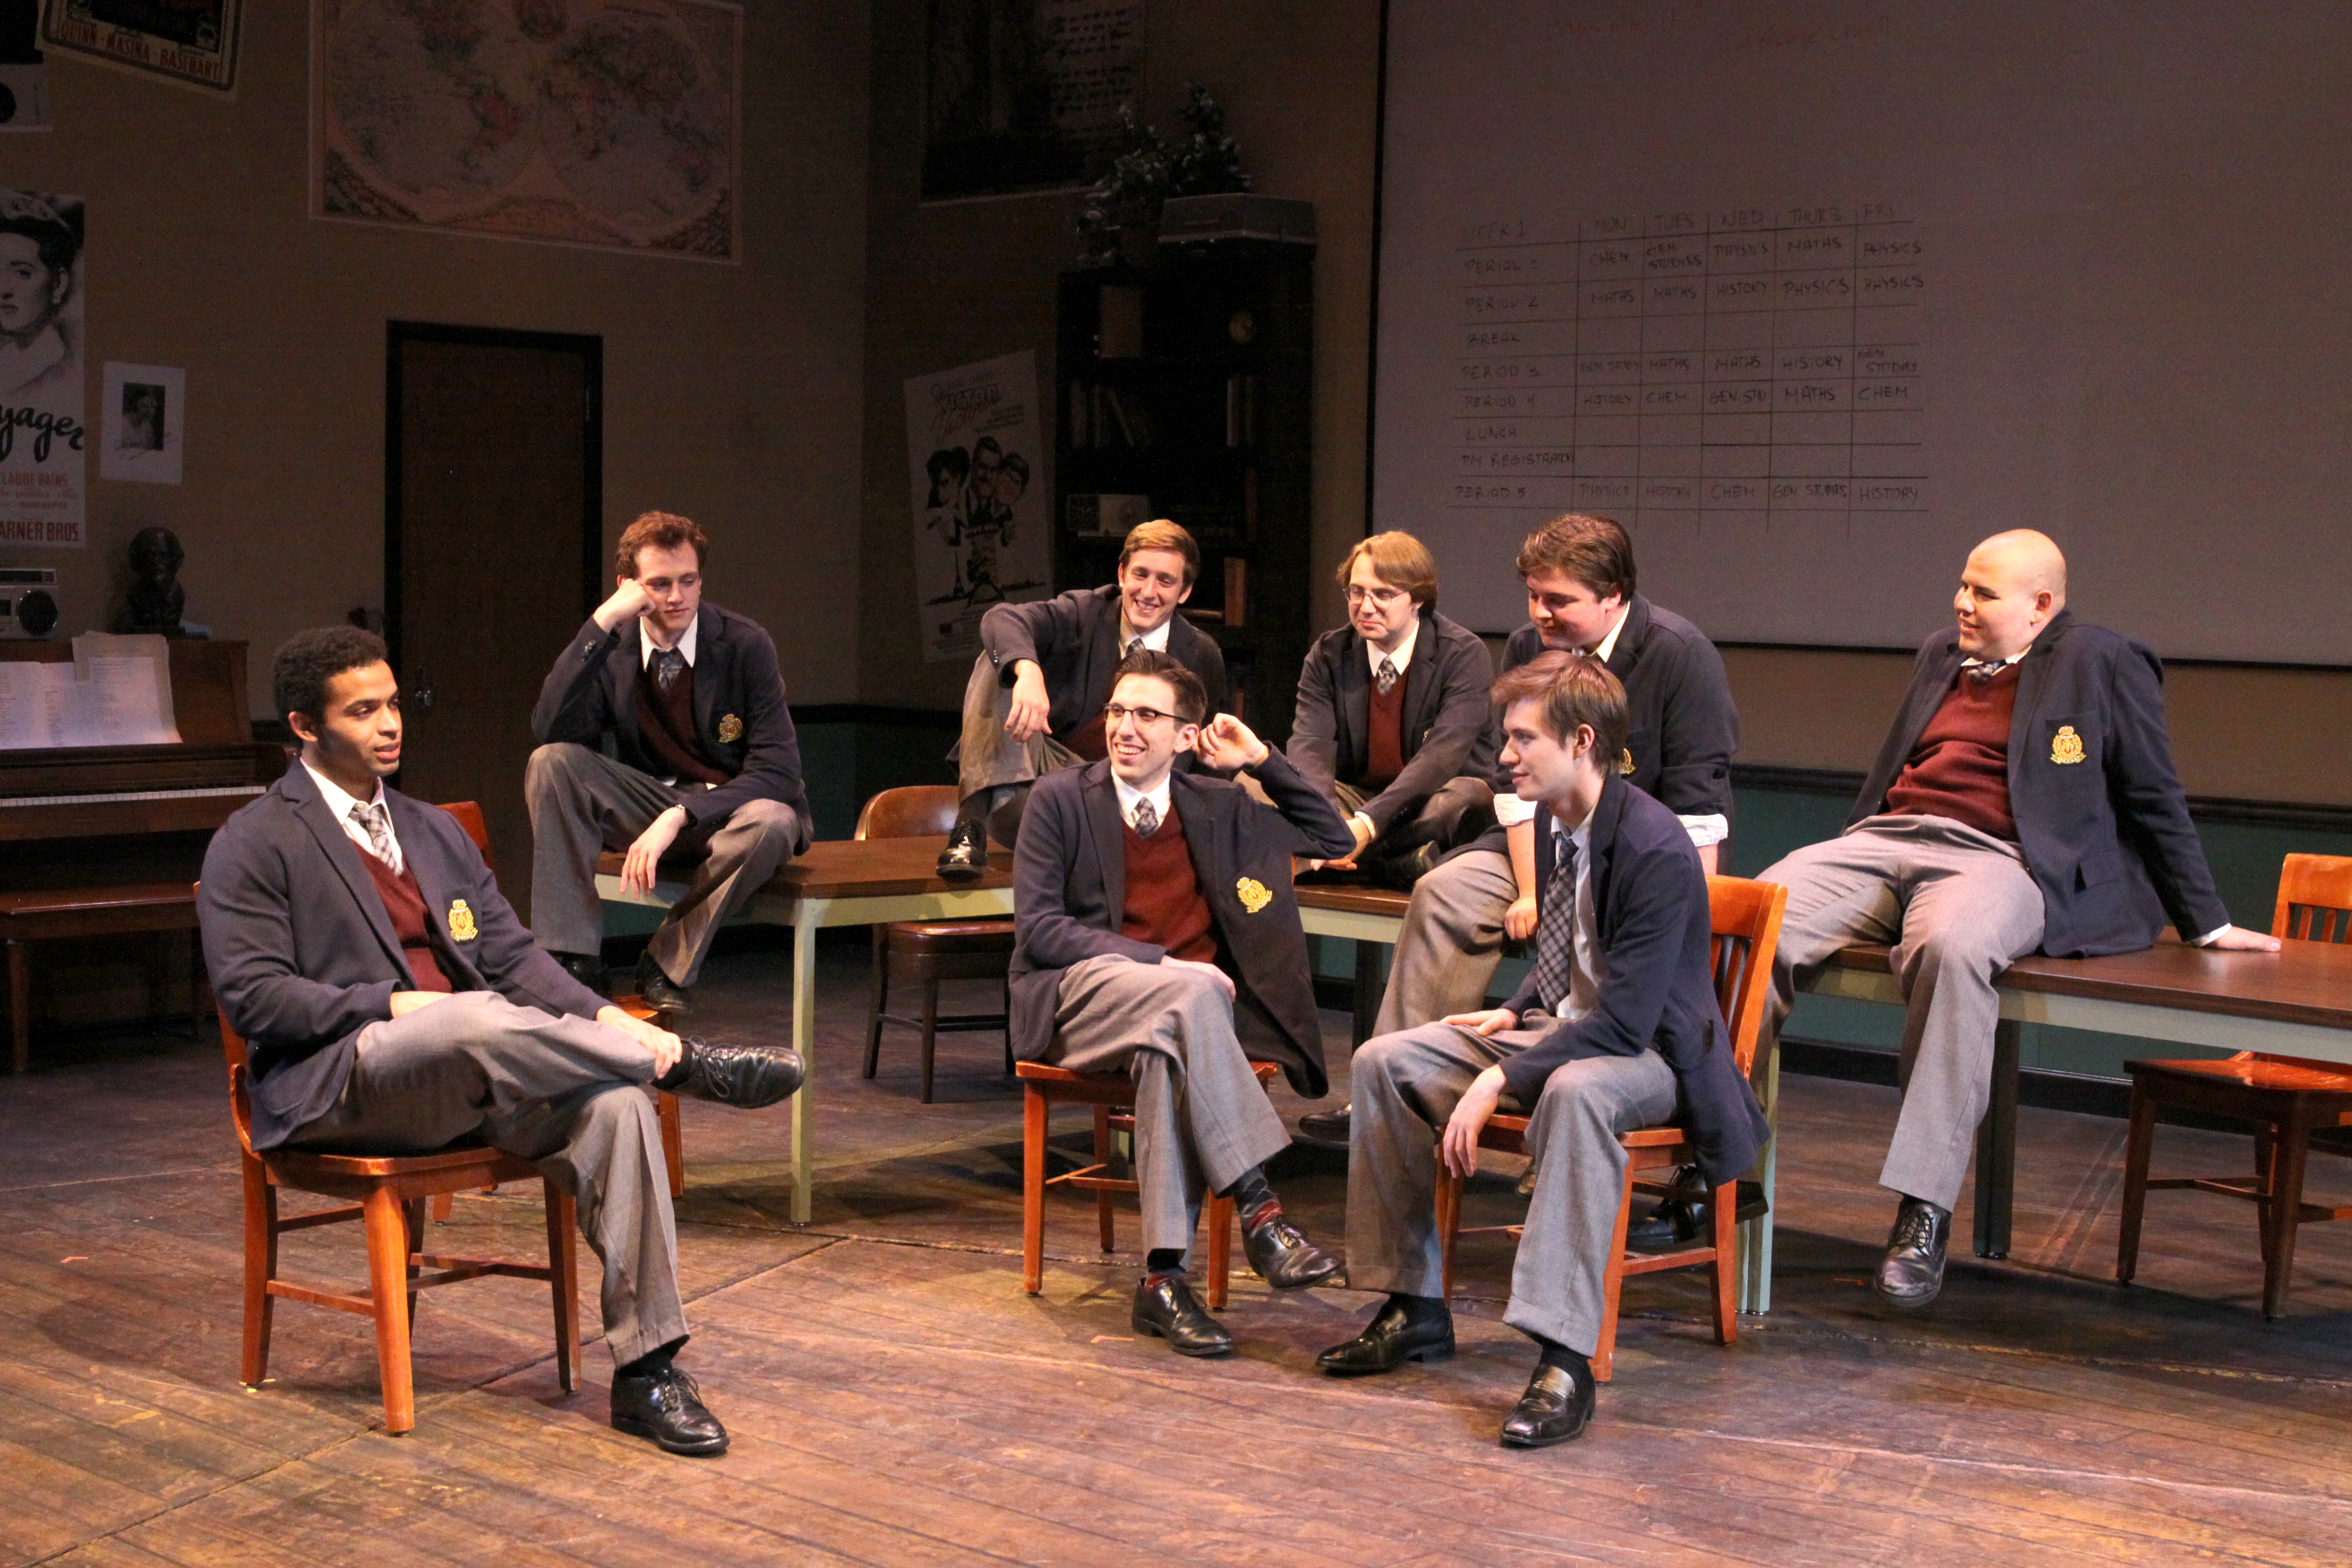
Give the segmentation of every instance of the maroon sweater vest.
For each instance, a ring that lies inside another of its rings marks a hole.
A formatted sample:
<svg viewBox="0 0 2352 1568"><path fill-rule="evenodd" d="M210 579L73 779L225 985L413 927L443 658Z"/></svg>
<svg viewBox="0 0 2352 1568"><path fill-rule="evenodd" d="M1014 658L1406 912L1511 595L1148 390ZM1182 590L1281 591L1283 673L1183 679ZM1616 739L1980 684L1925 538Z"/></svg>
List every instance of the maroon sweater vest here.
<svg viewBox="0 0 2352 1568"><path fill-rule="evenodd" d="M1107 757L1107 721L1104 714L1099 710L1068 740L1068 749L1076 755L1087 761L1100 761Z"/></svg>
<svg viewBox="0 0 2352 1568"><path fill-rule="evenodd" d="M2011 728L2019 681L2019 666L2012 664L1980 680L1963 670L1922 733L1905 767L1886 793L1885 811L1897 815L1930 815L1955 820L2006 841L2018 838L2010 797L2007 762Z"/></svg>
<svg viewBox="0 0 2352 1568"><path fill-rule="evenodd" d="M1171 802L1170 810L1150 839L1138 835L1130 823L1122 824L1125 850L1125 889L1120 931L1128 939L1161 945L1171 957L1212 963L1218 958L1218 942L1212 913L1199 888L1181 821Z"/></svg>
<svg viewBox="0 0 2352 1568"><path fill-rule="evenodd" d="M394 928L419 991L448 993L455 989L440 965L420 887L412 869L405 863L397 876L373 853L362 850L360 854Z"/></svg>
<svg viewBox="0 0 2352 1568"><path fill-rule="evenodd" d="M1405 760L1402 748L1402 711L1406 683L1401 673L1385 697L1380 693L1376 682L1368 689L1369 736L1364 776L1357 782L1363 789L1376 792L1389 786L1403 770Z"/></svg>
<svg viewBox="0 0 2352 1568"><path fill-rule="evenodd" d="M639 732L643 742L677 778L712 785L728 783L730 776L711 765L702 752L694 721L695 691L693 665L685 665L666 695L654 679L652 659L642 664L638 680Z"/></svg>

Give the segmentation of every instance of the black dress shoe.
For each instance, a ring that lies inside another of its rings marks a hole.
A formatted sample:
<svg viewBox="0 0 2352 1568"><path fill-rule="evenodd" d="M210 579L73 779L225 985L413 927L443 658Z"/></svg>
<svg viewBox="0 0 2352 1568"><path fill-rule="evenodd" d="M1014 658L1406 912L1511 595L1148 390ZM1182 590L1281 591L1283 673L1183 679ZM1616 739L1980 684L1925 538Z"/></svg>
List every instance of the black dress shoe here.
<svg viewBox="0 0 2352 1568"><path fill-rule="evenodd" d="M641 956L634 972L633 984L635 994L641 997L646 1005L674 1014L691 1012L692 1005L689 990L670 980L649 952Z"/></svg>
<svg viewBox="0 0 2352 1568"><path fill-rule="evenodd" d="M1366 874L1375 885L1388 889L1410 893L1419 879L1437 865L1440 856L1435 845L1423 843L1400 854L1382 857L1365 864Z"/></svg>
<svg viewBox="0 0 2352 1568"><path fill-rule="evenodd" d="M611 1425L618 1431L650 1439L668 1453L699 1457L718 1456L726 1452L729 1441L724 1426L702 1404L695 1379L669 1364L650 1373L615 1375L611 1389Z"/></svg>
<svg viewBox="0 0 2352 1568"><path fill-rule="evenodd" d="M1244 1251L1253 1269L1276 1290L1301 1289L1321 1283L1340 1271L1341 1261L1318 1248L1278 1213L1255 1227L1244 1226L1243 1232Z"/></svg>
<svg viewBox="0 0 2352 1568"><path fill-rule="evenodd" d="M589 989L603 995L606 968L600 956L576 953L550 953L572 978Z"/></svg>
<svg viewBox="0 0 2352 1568"><path fill-rule="evenodd" d="M988 863L986 829L982 823L958 823L951 830L947 844L937 859L936 874L943 879L961 882L978 879L986 871Z"/></svg>
<svg viewBox="0 0 2352 1568"><path fill-rule="evenodd" d="M1711 1224L1711 1193L1696 1186L1688 1186L1685 1192L1663 1199L1647 1214L1629 1223L1627 1246L1637 1251L1663 1251L1694 1244L1709 1234ZM1759 1182L1738 1182L1735 1220L1743 1223L1770 1212Z"/></svg>
<svg viewBox="0 0 2352 1568"><path fill-rule="evenodd" d="M1500 1443L1505 1447L1528 1448L1546 1447L1570 1441L1582 1435L1594 1415L1597 1387L1589 1366L1572 1370L1541 1363L1500 1432Z"/></svg>
<svg viewBox="0 0 2352 1568"><path fill-rule="evenodd" d="M679 1064L656 1082L656 1087L686 1096L743 1109L760 1109L789 1098L805 1080L805 1067L800 1055L789 1047L756 1046L713 1046L695 1037L685 1038Z"/></svg>
<svg viewBox="0 0 2352 1568"><path fill-rule="evenodd" d="M1408 1361L1429 1362L1451 1357L1456 1347L1450 1310L1417 1322L1393 1295L1357 1338L1320 1352L1316 1364L1329 1375L1357 1376L1388 1373Z"/></svg>
<svg viewBox="0 0 2352 1568"><path fill-rule="evenodd" d="M1131 1326L1139 1334L1165 1338L1176 1353L1194 1357L1215 1357L1229 1353L1234 1348L1233 1335L1206 1310L1181 1275L1148 1276L1139 1284L1131 1314Z"/></svg>
<svg viewBox="0 0 2352 1568"><path fill-rule="evenodd" d="M1298 1131L1307 1137L1345 1145L1349 1142L1351 1133L1351 1106L1344 1105L1336 1110L1308 1112L1298 1119Z"/></svg>
<svg viewBox="0 0 2352 1568"><path fill-rule="evenodd" d="M1946 1261L1951 1217L1950 1212L1925 1200L1906 1195L1903 1199L1872 1287L1881 1302L1900 1311L1925 1308L1939 1295Z"/></svg>

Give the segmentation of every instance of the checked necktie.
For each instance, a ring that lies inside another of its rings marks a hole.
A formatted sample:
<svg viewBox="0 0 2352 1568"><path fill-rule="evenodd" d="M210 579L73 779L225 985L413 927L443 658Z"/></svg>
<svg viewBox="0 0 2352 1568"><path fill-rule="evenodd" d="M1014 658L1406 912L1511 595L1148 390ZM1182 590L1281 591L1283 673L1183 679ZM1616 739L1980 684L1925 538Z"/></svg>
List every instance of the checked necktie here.
<svg viewBox="0 0 2352 1568"><path fill-rule="evenodd" d="M1132 816L1132 820L1135 830L1139 836L1148 839L1155 834L1160 823L1159 815L1150 799L1145 798L1138 802Z"/></svg>
<svg viewBox="0 0 2352 1568"><path fill-rule="evenodd" d="M679 675L687 667L682 652L675 648L655 650L654 658L654 678L657 689L666 695L672 689Z"/></svg>
<svg viewBox="0 0 2352 1568"><path fill-rule="evenodd" d="M1393 687L1398 678L1398 672L1391 658L1383 655L1375 676L1377 689L1380 695L1386 696Z"/></svg>
<svg viewBox="0 0 2352 1568"><path fill-rule="evenodd" d="M1537 956L1533 973L1538 998L1548 1011L1554 1011L1570 994L1574 968L1575 890L1577 855L1573 839L1555 837L1559 851L1553 875L1542 900L1538 929Z"/></svg>
<svg viewBox="0 0 2352 1568"><path fill-rule="evenodd" d="M382 803L354 803L349 814L350 818L360 826L367 835L373 854L388 868L394 865L394 845L384 806Z"/></svg>

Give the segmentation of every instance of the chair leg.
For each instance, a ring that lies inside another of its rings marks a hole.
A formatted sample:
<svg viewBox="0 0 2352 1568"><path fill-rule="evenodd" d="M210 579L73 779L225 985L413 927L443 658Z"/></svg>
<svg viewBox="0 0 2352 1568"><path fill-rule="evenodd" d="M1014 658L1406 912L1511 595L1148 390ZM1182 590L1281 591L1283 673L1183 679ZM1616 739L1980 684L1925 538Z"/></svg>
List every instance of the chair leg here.
<svg viewBox="0 0 2352 1568"><path fill-rule="evenodd" d="M1738 1328L1738 1190L1736 1179L1715 1188L1711 1205L1713 1258L1708 1265L1717 1342L1727 1346L1736 1342Z"/></svg>
<svg viewBox="0 0 2352 1568"><path fill-rule="evenodd" d="M876 925L872 932L872 990L863 1076L869 1080L877 1077L883 1018L888 990L887 926Z"/></svg>
<svg viewBox="0 0 2352 1568"><path fill-rule="evenodd" d="M1004 1036L1004 1074L1009 1077L1015 1074L1015 1062L1011 1028L1009 971L1003 987L1003 1015L1005 1018Z"/></svg>
<svg viewBox="0 0 2352 1568"><path fill-rule="evenodd" d="M1228 1303L1232 1235L1236 1222L1235 1205L1231 1198L1221 1198L1211 1193L1205 1205L1209 1244L1207 1264L1208 1305L1212 1310L1223 1310Z"/></svg>
<svg viewBox="0 0 2352 1568"><path fill-rule="evenodd" d="M581 1334L578 1317L576 1204L572 1194L551 1178L543 1180L544 1202L560 1386L566 1394L576 1391L581 1369Z"/></svg>
<svg viewBox="0 0 2352 1568"><path fill-rule="evenodd" d="M1049 1107L1045 1098L1032 1085L1024 1085L1024 1174L1023 1201L1024 1247L1024 1285L1025 1293L1034 1297L1042 1289L1042 1241Z"/></svg>
<svg viewBox="0 0 2352 1568"><path fill-rule="evenodd" d="M936 974L926 974L924 979L920 1039L920 1103L931 1104L933 1096L934 1058L939 1005L940 981Z"/></svg>
<svg viewBox="0 0 2352 1568"><path fill-rule="evenodd" d="M656 1089L656 1105L670 1194L674 1202L683 1196L685 1184L679 1100L674 1092Z"/></svg>
<svg viewBox="0 0 2352 1568"><path fill-rule="evenodd" d="M1093 1159L1097 1165L1108 1166L1112 1152L1112 1136L1109 1125L1110 1112L1108 1107L1098 1105L1094 1108ZM1116 1251L1113 1206L1110 1193L1097 1188L1096 1194L1100 1250L1107 1254Z"/></svg>
<svg viewBox="0 0 2352 1568"><path fill-rule="evenodd" d="M410 1317L406 1309L408 1227L402 1205L389 1188L380 1187L369 1192L363 1205L370 1276L387 1432L397 1435L414 1429L415 1407L410 1355Z"/></svg>
<svg viewBox="0 0 2352 1568"><path fill-rule="evenodd" d="M434 1195L430 1200L429 1217L433 1223L446 1223L451 1219L454 1210L454 1194L444 1193Z"/></svg>
<svg viewBox="0 0 2352 1568"><path fill-rule="evenodd" d="M262 1162L251 1153L242 1154L245 1232L243 1347L241 1382L256 1388L265 1381L270 1344L274 1301L266 1286L274 1278L277 1258L277 1191L268 1182Z"/></svg>
<svg viewBox="0 0 2352 1568"><path fill-rule="evenodd" d="M2277 1129L2273 1123L2265 1122L2258 1125L2254 1133L2257 1201L2256 1211L2261 1256L2267 1270L2271 1262L2273 1236L2272 1226L2272 1205L2275 1197L2278 1171L2276 1160Z"/></svg>
<svg viewBox="0 0 2352 1568"><path fill-rule="evenodd" d="M413 1283L421 1272L416 1255L424 1251L426 1200L410 1200L402 1206L408 1255L405 1260L406 1308L412 1330L418 1294Z"/></svg>
<svg viewBox="0 0 2352 1568"><path fill-rule="evenodd" d="M1596 1382L1610 1382L1613 1372L1613 1351L1619 1318L1626 1258L1626 1238L1634 1193L1634 1173L1629 1162L1625 1171L1621 1202L1612 1234L1603 1281L1602 1316L1591 1364ZM1727 1207L1719 1194L1716 1205L1717 1215L1736 1211L1736 1201Z"/></svg>
<svg viewBox="0 0 2352 1568"><path fill-rule="evenodd" d="M2298 1233L2309 1130L2298 1114L2292 1113L2278 1125L2273 1136L2272 1162L2274 1179L2268 1208L2272 1242L2266 1260L2263 1310L2266 1320L2283 1316L2291 1277Z"/></svg>
<svg viewBox="0 0 2352 1568"><path fill-rule="evenodd" d="M5 943L7 979L12 1035L12 1070L19 1076L29 1070L30 985L27 948L24 942L11 938Z"/></svg>
<svg viewBox="0 0 2352 1568"><path fill-rule="evenodd" d="M203 954L200 934L191 931L189 937L192 958L190 974L192 1021L192 1037L199 1045L204 1041L205 1023L214 1011L207 970Z"/></svg>
<svg viewBox="0 0 2352 1568"><path fill-rule="evenodd" d="M2135 1277L2143 1221L2158 1102L2154 1095L2136 1082L2130 1103L2126 1169L2119 1226L2116 1279L2119 1284L2129 1285Z"/></svg>
<svg viewBox="0 0 2352 1568"><path fill-rule="evenodd" d="M1436 1177L1435 1194L1435 1219L1441 1247L1441 1297L1450 1302L1454 1289L1454 1265L1460 1215L1461 1183L1440 1161Z"/></svg>

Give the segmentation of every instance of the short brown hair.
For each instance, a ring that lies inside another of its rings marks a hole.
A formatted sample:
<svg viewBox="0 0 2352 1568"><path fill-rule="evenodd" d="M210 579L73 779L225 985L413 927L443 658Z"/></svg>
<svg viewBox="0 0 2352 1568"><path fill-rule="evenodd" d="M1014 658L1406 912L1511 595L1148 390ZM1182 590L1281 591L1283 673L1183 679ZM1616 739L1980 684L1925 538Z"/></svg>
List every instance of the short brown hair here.
<svg viewBox="0 0 2352 1568"><path fill-rule="evenodd" d="M1373 534L1355 544L1337 569L1336 579L1343 588L1349 585L1356 562L1361 557L1368 557L1375 575L1385 584L1406 592L1418 605L1435 602L1439 582L1438 566L1429 550L1415 537L1400 530Z"/></svg>
<svg viewBox="0 0 2352 1568"><path fill-rule="evenodd" d="M674 550L688 545L695 551L698 571L708 563L708 539L703 528L687 517L660 511L648 511L640 515L620 536L614 561L618 576L634 579L638 575L637 556L646 547Z"/></svg>
<svg viewBox="0 0 2352 1568"><path fill-rule="evenodd" d="M1616 772L1616 761L1625 750L1629 730L1624 690L1617 678L1597 658L1567 650L1549 650L1498 677L1491 689L1492 700L1505 711L1517 703L1538 701L1541 725L1554 739L1566 743L1579 726L1591 726L1596 737L1596 755L1605 773Z"/></svg>
<svg viewBox="0 0 2352 1568"><path fill-rule="evenodd" d="M1193 670L1169 654L1146 647L1137 649L1122 658L1114 673L1114 692L1119 680L1131 677L1155 678L1164 680L1172 689L1178 718L1184 723L1200 724L1205 719L1207 698L1204 684Z"/></svg>
<svg viewBox="0 0 2352 1568"><path fill-rule="evenodd" d="M1516 561L1517 571L1523 579L1543 570L1563 573L1601 598L1614 593L1629 600L1636 591L1636 569L1632 543L1626 529L1614 519L1591 514L1566 513L1545 523L1528 536Z"/></svg>
<svg viewBox="0 0 2352 1568"><path fill-rule="evenodd" d="M1197 544L1187 530L1171 520L1157 519L1136 525L1125 537L1118 561L1118 570L1122 574L1131 556L1141 550L1160 550L1180 553L1185 563L1185 582L1188 587L1197 579L1200 567L1200 555Z"/></svg>

